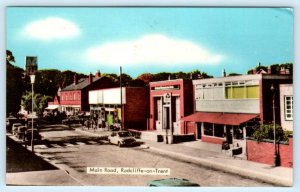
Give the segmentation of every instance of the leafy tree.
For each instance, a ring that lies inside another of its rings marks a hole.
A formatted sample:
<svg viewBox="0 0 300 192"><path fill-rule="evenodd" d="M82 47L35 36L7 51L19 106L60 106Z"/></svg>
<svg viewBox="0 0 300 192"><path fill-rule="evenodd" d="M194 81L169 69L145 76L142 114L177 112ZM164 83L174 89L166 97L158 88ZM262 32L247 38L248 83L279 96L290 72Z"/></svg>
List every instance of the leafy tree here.
<svg viewBox="0 0 300 192"><path fill-rule="evenodd" d="M13 65L15 61L14 57L11 51L7 50L6 53L6 116L11 113L15 114L16 113L20 110L21 100L22 94L24 90L25 92L25 88L23 80L24 75L24 70L20 68Z"/></svg>
<svg viewBox="0 0 300 192"><path fill-rule="evenodd" d="M274 140L274 125L272 124L263 124L259 126L255 129L255 130L253 134L254 139L258 141L261 141L265 139L270 140ZM276 135L276 142L283 141L287 141L288 139L287 135L280 125L276 124L275 129Z"/></svg>
<svg viewBox="0 0 300 192"><path fill-rule="evenodd" d="M149 82L151 82L154 77L154 75L150 73L144 73L140 75L135 79L142 80L145 84L149 84Z"/></svg>
<svg viewBox="0 0 300 192"><path fill-rule="evenodd" d="M44 110L47 106L48 105L48 101L51 97L37 93L38 94L34 94L34 100L33 107L33 111L36 111L39 117L40 116L41 116ZM27 112L28 110L28 112L32 110L32 93L28 91L22 96L22 105Z"/></svg>

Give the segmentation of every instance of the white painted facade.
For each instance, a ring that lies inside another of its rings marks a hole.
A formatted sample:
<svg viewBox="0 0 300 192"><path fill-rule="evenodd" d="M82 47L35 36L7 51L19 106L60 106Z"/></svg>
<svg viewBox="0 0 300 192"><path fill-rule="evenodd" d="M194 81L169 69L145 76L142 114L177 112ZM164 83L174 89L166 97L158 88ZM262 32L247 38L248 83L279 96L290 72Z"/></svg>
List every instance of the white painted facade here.
<svg viewBox="0 0 300 192"><path fill-rule="evenodd" d="M293 85L291 84L281 84L280 87L280 105L281 113L280 111L281 124L282 128L286 130L293 131L293 115L290 117L288 117L286 113L288 112L293 114ZM287 110L291 110L292 111L287 111Z"/></svg>
<svg viewBox="0 0 300 192"><path fill-rule="evenodd" d="M203 112L215 112L238 113L247 113L260 114L260 98L247 98L247 91L246 87L253 86L260 86L258 82L262 79L262 75L258 74L256 75L250 75L234 76L217 78L207 79L193 80L193 84L195 91L194 99L196 107L196 111ZM245 96L244 98L226 98L226 87L230 87L228 86L235 87L244 88Z"/></svg>
<svg viewBox="0 0 300 192"><path fill-rule="evenodd" d="M113 88L111 89L105 89L99 90L89 91L89 104L120 104L121 102L121 89L119 88ZM122 88L122 104L126 104L126 89L124 88Z"/></svg>

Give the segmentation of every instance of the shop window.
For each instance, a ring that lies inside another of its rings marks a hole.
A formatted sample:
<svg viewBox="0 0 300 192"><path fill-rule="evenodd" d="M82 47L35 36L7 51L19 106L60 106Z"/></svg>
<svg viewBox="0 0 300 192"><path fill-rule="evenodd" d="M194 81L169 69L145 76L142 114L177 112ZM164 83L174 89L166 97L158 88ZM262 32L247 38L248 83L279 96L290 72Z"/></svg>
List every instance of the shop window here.
<svg viewBox="0 0 300 192"><path fill-rule="evenodd" d="M208 136L213 136L213 124L211 123L204 123L204 134Z"/></svg>
<svg viewBox="0 0 300 192"><path fill-rule="evenodd" d="M224 135L224 125L220 124L214 124L214 136L217 137L222 137L223 139Z"/></svg>
<svg viewBox="0 0 300 192"><path fill-rule="evenodd" d="M285 120L293 120L293 96L285 96L284 99L284 103L285 105L284 110Z"/></svg>
<svg viewBox="0 0 300 192"><path fill-rule="evenodd" d="M235 139L243 139L243 131L242 127L237 126L233 126L234 136Z"/></svg>

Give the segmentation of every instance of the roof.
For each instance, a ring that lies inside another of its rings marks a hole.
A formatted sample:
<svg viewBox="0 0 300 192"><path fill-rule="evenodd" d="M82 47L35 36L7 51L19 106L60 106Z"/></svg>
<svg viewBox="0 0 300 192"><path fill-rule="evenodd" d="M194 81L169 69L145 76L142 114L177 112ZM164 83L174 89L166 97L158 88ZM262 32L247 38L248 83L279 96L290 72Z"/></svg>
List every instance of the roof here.
<svg viewBox="0 0 300 192"><path fill-rule="evenodd" d="M79 90L81 90L87 87L88 85L89 87L88 78L82 78L80 79L79 79L77 84L76 85L73 83L69 85L62 89L60 90L63 91ZM93 83L103 78L101 77L93 77L93 79L92 83Z"/></svg>
<svg viewBox="0 0 300 192"><path fill-rule="evenodd" d="M185 117L180 120L186 121L199 122L203 122L219 124L232 125L240 125L240 124L248 121L257 117L259 115L257 114L240 114L230 113L210 112L197 112L193 114Z"/></svg>

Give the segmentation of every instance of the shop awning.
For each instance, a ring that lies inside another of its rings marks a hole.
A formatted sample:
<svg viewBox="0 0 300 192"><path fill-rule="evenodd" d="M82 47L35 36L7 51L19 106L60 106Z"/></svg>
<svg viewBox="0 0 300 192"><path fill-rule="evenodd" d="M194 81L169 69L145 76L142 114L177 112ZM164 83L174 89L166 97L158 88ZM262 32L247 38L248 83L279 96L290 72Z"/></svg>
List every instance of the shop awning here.
<svg viewBox="0 0 300 192"><path fill-rule="evenodd" d="M44 108L49 110L58 109L59 106L57 105L50 105L46 108Z"/></svg>
<svg viewBox="0 0 300 192"><path fill-rule="evenodd" d="M213 123L217 124L234 125L239 125L252 119L257 117L259 115L255 114L239 114L229 113L209 112L197 112L193 114L185 117L181 119L182 121L201 122Z"/></svg>

